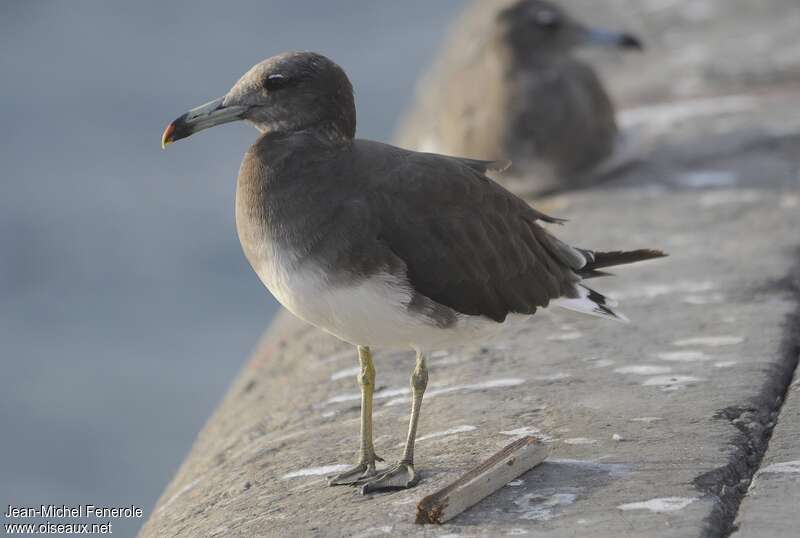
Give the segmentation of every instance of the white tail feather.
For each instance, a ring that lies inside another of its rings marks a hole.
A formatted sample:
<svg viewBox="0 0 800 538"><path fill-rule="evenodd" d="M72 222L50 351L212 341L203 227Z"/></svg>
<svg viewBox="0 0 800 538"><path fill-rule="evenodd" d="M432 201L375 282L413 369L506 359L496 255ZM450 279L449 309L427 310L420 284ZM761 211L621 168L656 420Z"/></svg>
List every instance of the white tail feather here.
<svg viewBox="0 0 800 538"><path fill-rule="evenodd" d="M554 305L580 313L594 316L621 322L628 323L629 319L623 314L613 309L618 303L589 288L579 284L577 288L579 296L575 298L567 298L563 297L553 301Z"/></svg>

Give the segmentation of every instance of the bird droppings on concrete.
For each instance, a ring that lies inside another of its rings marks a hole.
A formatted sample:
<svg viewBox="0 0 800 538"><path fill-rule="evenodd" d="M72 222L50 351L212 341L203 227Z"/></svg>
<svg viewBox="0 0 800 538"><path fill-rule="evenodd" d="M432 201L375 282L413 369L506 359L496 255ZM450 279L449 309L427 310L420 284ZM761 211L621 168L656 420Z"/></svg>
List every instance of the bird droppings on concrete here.
<svg viewBox="0 0 800 538"><path fill-rule="evenodd" d="M448 436L474 431L477 429L475 426L469 425L461 425L443 431L431 433L423 436L417 437L416 440L417 443L422 441ZM400 447L404 446L404 443L397 443Z"/></svg>
<svg viewBox="0 0 800 538"><path fill-rule="evenodd" d="M665 374L671 372L672 368L667 366L647 365L633 365L615 369L614 372L624 374L649 375Z"/></svg>
<svg viewBox="0 0 800 538"><path fill-rule="evenodd" d="M464 363L470 361L471 357L467 356L457 355L451 355L436 360L431 362L431 368L454 365Z"/></svg>
<svg viewBox="0 0 800 538"><path fill-rule="evenodd" d="M315 467L310 467L291 472L285 474L280 478L285 479L312 476L322 476L331 474L341 472L351 467L351 465L343 464L335 464L331 465Z"/></svg>
<svg viewBox="0 0 800 538"><path fill-rule="evenodd" d="M317 406L323 407L328 405L353 401L358 401L362 398L360 393L347 393L338 395L332 397ZM389 388L376 391L373 396L373 399L378 400L397 396L410 393L410 389L406 387L400 388Z"/></svg>
<svg viewBox="0 0 800 538"><path fill-rule="evenodd" d="M698 383L706 381L706 379L688 375L665 375L661 376L657 376L646 379L642 384L645 386L654 386L661 387L665 390L676 390L690 384Z"/></svg>
<svg viewBox="0 0 800 538"><path fill-rule="evenodd" d="M577 331L573 331L569 332L566 332L549 336L546 340L553 341L569 341L579 339L583 337L583 334Z"/></svg>
<svg viewBox="0 0 800 538"><path fill-rule="evenodd" d="M736 361L730 360L728 361L721 361L713 363L714 368L729 368L739 363Z"/></svg>
<svg viewBox="0 0 800 538"><path fill-rule="evenodd" d="M683 174L676 179L681 185L692 188L705 188L733 186L737 181L737 175L727 171L715 170L698 170Z"/></svg>
<svg viewBox="0 0 800 538"><path fill-rule="evenodd" d="M425 399L427 400L440 395L464 391L474 391L495 388L503 388L516 386L525 383L525 379L515 378L508 378L504 379L497 379L485 381L480 383L455 385L429 389L425 394ZM390 406L410 402L410 398L406 396L392 399L384 405ZM406 389L400 394L409 394L410 390ZM375 399L378 399L379 392L375 392Z"/></svg>
<svg viewBox="0 0 800 538"><path fill-rule="evenodd" d="M333 373L330 378L333 381L341 379L350 377L357 376L360 371L360 367L356 366L351 368L344 369Z"/></svg>
<svg viewBox="0 0 800 538"><path fill-rule="evenodd" d="M541 430L535 427L522 427L516 429L499 432L500 434L519 438L528 436L532 436L544 443L549 443L555 440L552 436L542 433Z"/></svg>
<svg viewBox="0 0 800 538"><path fill-rule="evenodd" d="M722 205L749 204L757 202L761 200L763 195L761 192L750 189L734 189L730 190L722 190L706 192L700 195L697 202L703 207L707 208Z"/></svg>
<svg viewBox="0 0 800 538"><path fill-rule="evenodd" d="M193 480L189 483L184 486L173 495L165 502L158 508L158 512L162 512L176 500L183 495L193 488L202 480L202 476Z"/></svg>
<svg viewBox="0 0 800 538"><path fill-rule="evenodd" d="M780 207L784 209L794 209L800 206L800 196L789 194L782 196L780 203Z"/></svg>
<svg viewBox="0 0 800 538"><path fill-rule="evenodd" d="M774 473L800 474L800 460L793 460L795 461L790 461L771 464L759 470L757 474Z"/></svg>
<svg viewBox="0 0 800 538"><path fill-rule="evenodd" d="M552 374L540 376L536 376L534 379L538 381L551 382L572 378L571 374L563 372L557 372Z"/></svg>
<svg viewBox="0 0 800 538"><path fill-rule="evenodd" d="M499 432L500 434L512 436L527 436L529 435L534 436L538 435L541 431L540 429L533 427L523 427L512 430L504 431Z"/></svg>
<svg viewBox="0 0 800 538"><path fill-rule="evenodd" d="M611 366L615 364L615 360L605 359L598 359L600 360L593 361L592 364L592 368L602 368Z"/></svg>
<svg viewBox="0 0 800 538"><path fill-rule="evenodd" d="M572 438L564 439L563 442L570 445L585 445L594 444L598 442L596 440L582 437Z"/></svg>
<svg viewBox="0 0 800 538"><path fill-rule="evenodd" d="M547 458L546 463L554 465L560 465L568 467L575 467L581 470L586 471L605 473L615 476L629 473L632 469L632 465L617 463L607 463L595 461L557 458Z"/></svg>
<svg viewBox="0 0 800 538"><path fill-rule="evenodd" d="M616 433L615 433L613 434L612 435L612 440L618 442L624 441L626 439L620 435Z"/></svg>
<svg viewBox="0 0 800 538"><path fill-rule="evenodd" d="M619 505L617 508L624 511L633 510L647 510L660 513L665 512L671 512L681 510L685 508L698 499L697 497L665 497L661 498L656 498L645 501L636 502Z"/></svg>
<svg viewBox="0 0 800 538"><path fill-rule="evenodd" d="M710 336L696 337L678 340L672 343L673 345L681 347L686 346L702 346L715 347L735 345L744 341L744 338L740 336L726 335L722 335L720 336Z"/></svg>
<svg viewBox="0 0 800 538"><path fill-rule="evenodd" d="M391 534L394 526L382 526L378 527L373 527L366 529L362 532L353 536L352 538L368 538L376 536L376 533L381 534Z"/></svg>
<svg viewBox="0 0 800 538"><path fill-rule="evenodd" d="M669 103L621 110L619 114L619 120L622 127L630 128L641 126L656 132L669 130L678 123L701 116L717 116L721 114L729 114L755 109L759 104L758 99L748 95L735 95L726 97L719 97L685 100Z"/></svg>
<svg viewBox="0 0 800 538"><path fill-rule="evenodd" d="M543 493L526 493L513 501L518 508L518 519L541 521L546 521L558 516L557 511L561 508L575 503L577 499L577 494L570 491L560 492L555 491Z"/></svg>
<svg viewBox="0 0 800 538"><path fill-rule="evenodd" d="M517 479L510 481L507 485L507 486L512 487L517 487L521 486L525 484L525 481L521 479Z"/></svg>
<svg viewBox="0 0 800 538"><path fill-rule="evenodd" d="M690 293L694 294L713 290L716 286L712 281L679 281L671 284L650 284L622 290L621 291L607 294L617 300L643 298L650 299L665 295L671 295L679 293Z"/></svg>
<svg viewBox="0 0 800 538"><path fill-rule="evenodd" d="M699 305L718 304L722 303L726 300L726 296L721 293L712 293L708 294L695 294L687 295L682 298L682 302L692 305Z"/></svg>
<svg viewBox="0 0 800 538"><path fill-rule="evenodd" d="M656 355L661 360L677 362L694 362L710 360L712 357L701 351L691 350L687 350L681 351L663 352Z"/></svg>

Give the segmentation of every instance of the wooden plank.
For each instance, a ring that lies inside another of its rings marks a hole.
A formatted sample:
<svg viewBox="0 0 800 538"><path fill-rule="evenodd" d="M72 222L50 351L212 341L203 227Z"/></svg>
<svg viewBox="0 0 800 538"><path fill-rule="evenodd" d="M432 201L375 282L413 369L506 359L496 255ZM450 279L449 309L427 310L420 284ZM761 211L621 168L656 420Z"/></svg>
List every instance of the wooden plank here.
<svg viewBox="0 0 800 538"><path fill-rule="evenodd" d="M467 472L455 481L436 492L423 498L417 505L416 523L421 524L434 523L439 525L448 521L504 486L511 481L542 462L549 453L549 448L532 436L526 436L511 443L477 466Z"/></svg>

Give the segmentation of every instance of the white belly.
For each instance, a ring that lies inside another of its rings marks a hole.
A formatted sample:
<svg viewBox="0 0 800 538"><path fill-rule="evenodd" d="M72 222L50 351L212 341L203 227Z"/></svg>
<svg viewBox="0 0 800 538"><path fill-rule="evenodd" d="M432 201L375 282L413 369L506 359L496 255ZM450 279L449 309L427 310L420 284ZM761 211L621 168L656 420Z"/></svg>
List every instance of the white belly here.
<svg viewBox="0 0 800 538"><path fill-rule="evenodd" d="M281 263L281 256L273 256L254 267L262 282L283 306L300 318L352 344L397 349L412 348L427 351L444 348L487 336L503 326L481 316L459 316L455 324L443 329L423 316L407 309L413 293L403 278L385 273L377 274L349 285L331 286L322 269L305 267L299 270Z"/></svg>

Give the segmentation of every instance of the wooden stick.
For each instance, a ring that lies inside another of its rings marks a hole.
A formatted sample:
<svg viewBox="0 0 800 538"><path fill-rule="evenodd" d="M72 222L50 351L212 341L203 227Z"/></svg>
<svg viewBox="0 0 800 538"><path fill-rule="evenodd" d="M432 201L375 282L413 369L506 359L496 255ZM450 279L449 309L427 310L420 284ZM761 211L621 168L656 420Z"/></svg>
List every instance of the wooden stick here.
<svg viewBox="0 0 800 538"><path fill-rule="evenodd" d="M511 443L477 466L467 472L455 481L436 492L423 498L417 505L416 523L421 524L431 523L440 524L448 521L504 486L509 482L544 461L550 449L532 436L526 436Z"/></svg>

